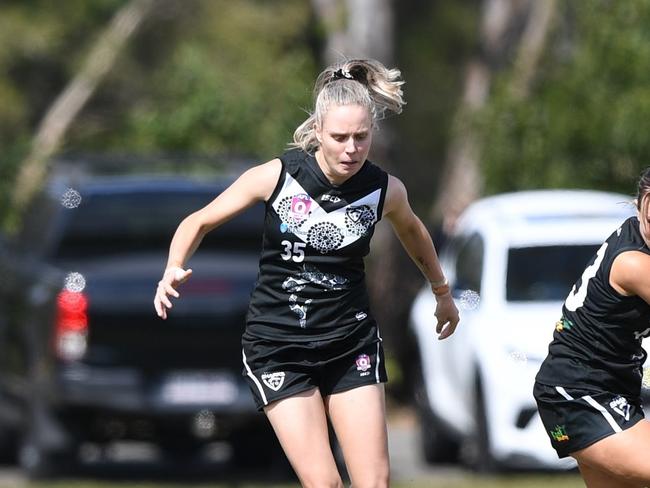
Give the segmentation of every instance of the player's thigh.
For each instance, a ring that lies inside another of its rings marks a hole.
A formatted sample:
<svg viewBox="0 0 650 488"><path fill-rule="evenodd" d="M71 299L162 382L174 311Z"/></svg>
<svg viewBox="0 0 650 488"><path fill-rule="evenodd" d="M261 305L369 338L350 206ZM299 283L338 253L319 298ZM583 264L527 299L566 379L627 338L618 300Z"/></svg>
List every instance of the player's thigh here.
<svg viewBox="0 0 650 488"><path fill-rule="evenodd" d="M383 384L371 384L332 394L326 398L326 402L330 419L343 453L348 471L352 482L352 486L359 487L370 486L378 487L387 485L389 477L389 459L387 437L384 388Z"/></svg>
<svg viewBox="0 0 650 488"><path fill-rule="evenodd" d="M571 454L580 464L595 468L597 470L605 471L624 480L637 483L631 486L643 486L650 483L650 422L644 419L639 421L633 426L623 431L606 437L587 447Z"/></svg>
<svg viewBox="0 0 650 488"><path fill-rule="evenodd" d="M578 463L579 470L587 488L638 488L643 485L635 483L630 483L612 475L582 463Z"/></svg>
<svg viewBox="0 0 650 488"><path fill-rule="evenodd" d="M330 446L327 421L323 399L318 389L315 388L274 402L263 408L275 432L286 455L297 474L303 486L314 486L343 487Z"/></svg>

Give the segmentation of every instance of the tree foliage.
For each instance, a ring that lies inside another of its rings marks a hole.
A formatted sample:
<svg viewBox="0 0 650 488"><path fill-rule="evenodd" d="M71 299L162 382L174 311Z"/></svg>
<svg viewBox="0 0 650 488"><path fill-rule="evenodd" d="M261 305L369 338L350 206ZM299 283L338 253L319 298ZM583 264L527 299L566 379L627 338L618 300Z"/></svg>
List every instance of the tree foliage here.
<svg viewBox="0 0 650 488"><path fill-rule="evenodd" d="M294 129L306 116L303 109L309 106L311 95L310 88L318 68L314 55L309 5L299 0L286 0L281 2L209 0L158 0L154 13L70 128L62 151L69 153L170 154L243 154L269 158L283 150ZM73 0L53 3L44 0L16 1L0 4L0 134L0 214L5 213L17 165L26 155L31 136L48 107L76 72L95 39L125 0Z"/></svg>
<svg viewBox="0 0 650 488"><path fill-rule="evenodd" d="M300 1L268 2L255 1L233 2L225 0L190 0L181 2L174 17L149 27L140 43L134 45L132 55L124 59L107 84L103 97L86 116L81 118L72 140L79 147L97 151L113 151L120 148L142 152L246 153L271 157L283 148L295 127L306 116L300 107L308 107L316 65L307 38L309 7ZM167 25L176 30L173 40L164 39ZM150 56L162 44L162 52ZM110 94L119 94L117 99L110 100ZM107 126L113 128L109 133L102 129Z"/></svg>
<svg viewBox="0 0 650 488"><path fill-rule="evenodd" d="M393 121L397 134L393 147L396 173L406 183L415 208L424 216L432 202L445 159L452 121L462 89L462 78L467 60L476 48L478 11L478 3L474 1L429 2L422 0L395 2L398 16L397 59L406 83L404 87L407 104L403 113Z"/></svg>
<svg viewBox="0 0 650 488"><path fill-rule="evenodd" d="M580 2L563 2L549 43L529 96L523 99L511 92L512 72L504 74L499 80L488 107L478 120L483 134L482 165L488 193L513 190L548 187L590 188L633 193L635 180L641 169L649 164L650 140L647 136L644 123L650 115L650 32L647 28L650 18L650 2L643 0L620 2L605 0L587 0Z"/></svg>

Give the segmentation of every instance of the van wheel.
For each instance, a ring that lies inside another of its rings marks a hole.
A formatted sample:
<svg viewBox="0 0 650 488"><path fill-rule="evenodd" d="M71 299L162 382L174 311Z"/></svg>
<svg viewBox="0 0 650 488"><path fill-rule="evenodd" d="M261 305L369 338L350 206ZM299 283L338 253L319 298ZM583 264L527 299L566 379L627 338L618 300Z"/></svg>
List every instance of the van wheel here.
<svg viewBox="0 0 650 488"><path fill-rule="evenodd" d="M471 452L470 466L477 472L482 473L493 473L498 470L498 466L492 454L490 446L489 428L487 414L484 392L480 375L476 374L476 393L475 409L476 431L470 440Z"/></svg>
<svg viewBox="0 0 650 488"><path fill-rule="evenodd" d="M414 392L418 421L420 428L420 445L422 454L426 463L431 464L451 464L457 462L459 455L459 442L448 430L436 416L432 411L429 405L422 372L420 364L415 369L417 370L414 375Z"/></svg>

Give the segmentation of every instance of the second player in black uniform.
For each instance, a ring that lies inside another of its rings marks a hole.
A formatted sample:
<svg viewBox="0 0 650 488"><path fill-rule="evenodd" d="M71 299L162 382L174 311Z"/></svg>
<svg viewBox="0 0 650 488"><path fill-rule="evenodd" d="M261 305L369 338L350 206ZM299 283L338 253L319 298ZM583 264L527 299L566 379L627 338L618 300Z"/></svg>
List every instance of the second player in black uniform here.
<svg viewBox="0 0 650 488"><path fill-rule="evenodd" d="M328 417L334 427L354 487L388 487L389 469L383 384L386 380L381 334L368 306L363 259L368 253L375 225L384 217L390 222L403 245L430 283L437 300L437 331L441 340L453 333L459 318L428 231L410 208L403 183L367 160L376 123L386 111L400 113L403 104L400 73L372 60L352 60L325 69L315 83L315 111L294 133L294 149L267 163L251 168L209 205L185 218L172 239L167 266L153 300L158 315L164 319L171 304L169 297L178 297L177 286L191 276L184 266L204 235L256 201L266 202L264 237L259 274L251 299L242 346L243 369L259 408L266 414L303 486L343 487L329 444Z"/></svg>
<svg viewBox="0 0 650 488"><path fill-rule="evenodd" d="M642 347L642 339L650 335L650 227L648 206L650 202L650 167L640 177L637 199L638 216L626 220L601 246L566 299L549 348L549 352L537 375L534 391L541 417L552 444L560 457L573 456L578 462L580 470L588 487L619 487L646 486L650 481L650 425L644 418L640 398L646 353Z"/></svg>

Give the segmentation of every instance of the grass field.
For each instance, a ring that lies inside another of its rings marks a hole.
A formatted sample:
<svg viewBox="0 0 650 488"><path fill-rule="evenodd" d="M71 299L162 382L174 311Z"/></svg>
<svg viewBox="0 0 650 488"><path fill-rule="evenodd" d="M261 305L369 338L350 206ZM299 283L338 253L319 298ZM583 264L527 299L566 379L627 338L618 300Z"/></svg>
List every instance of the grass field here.
<svg viewBox="0 0 650 488"><path fill-rule="evenodd" d="M535 475L525 476L494 477L480 477L470 476L457 480L441 479L439 483L434 480L428 481L412 482L404 481L393 484L393 488L550 488L584 488L584 484L578 475L553 475L549 476ZM126 481L114 482L84 481L60 481L48 483L30 483L22 485L12 485L12 488L144 488L188 488L188 486L202 488L299 488L299 484L249 484L245 482L211 483L199 483L195 484L155 482L130 482Z"/></svg>

